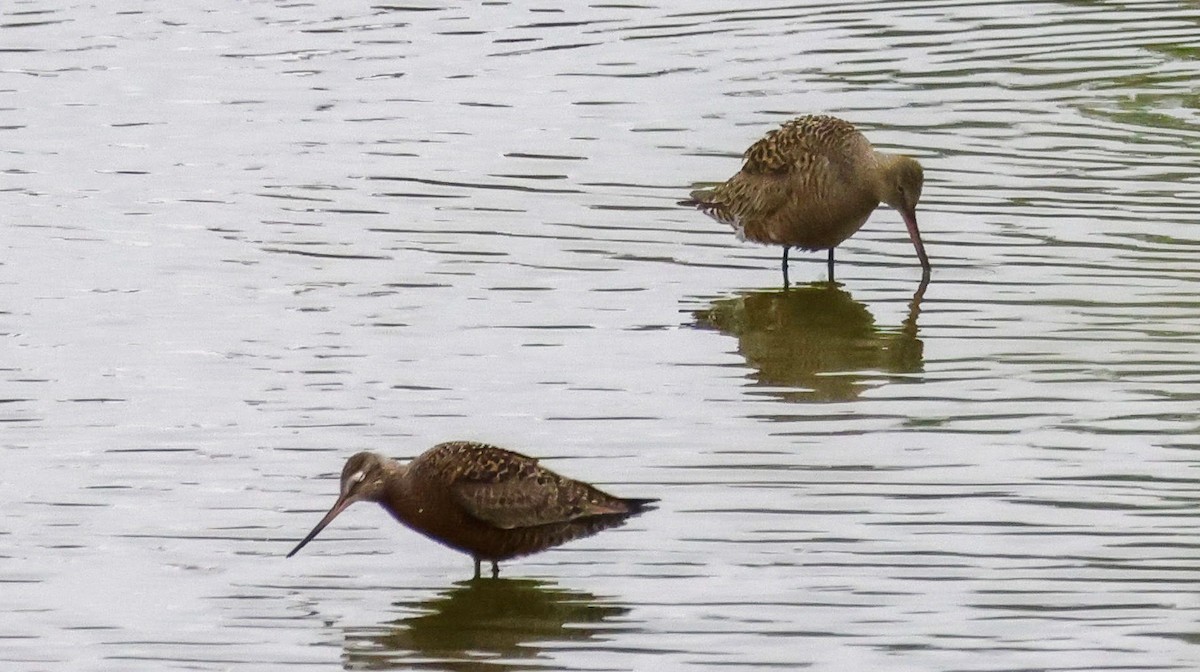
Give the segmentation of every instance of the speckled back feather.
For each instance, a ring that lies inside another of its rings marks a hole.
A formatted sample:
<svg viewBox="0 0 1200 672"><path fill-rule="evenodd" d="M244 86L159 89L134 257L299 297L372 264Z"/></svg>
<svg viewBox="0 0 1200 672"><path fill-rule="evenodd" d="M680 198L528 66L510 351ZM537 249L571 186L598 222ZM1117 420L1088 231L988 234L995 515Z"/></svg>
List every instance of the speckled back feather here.
<svg viewBox="0 0 1200 672"><path fill-rule="evenodd" d="M628 515L638 510L630 501L611 496L588 484L561 476L539 465L537 459L491 445L471 442L450 442L437 445L414 460L409 466L415 476L437 472L437 478L447 486L455 501L471 515L496 527L507 530L569 522L593 516Z"/></svg>
<svg viewBox="0 0 1200 672"><path fill-rule="evenodd" d="M854 155L871 147L853 125L835 117L824 115L807 115L790 120L777 129L773 129L747 149L743 156L744 160L743 171L751 174L786 173L803 168L819 156L834 162L842 161L848 153Z"/></svg>

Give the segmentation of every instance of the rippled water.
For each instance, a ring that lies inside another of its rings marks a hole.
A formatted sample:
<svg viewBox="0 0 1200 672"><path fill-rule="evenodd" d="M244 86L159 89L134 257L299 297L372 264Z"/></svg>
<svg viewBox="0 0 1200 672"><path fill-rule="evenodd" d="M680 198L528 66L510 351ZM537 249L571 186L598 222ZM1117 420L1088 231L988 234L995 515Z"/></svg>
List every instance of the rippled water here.
<svg viewBox="0 0 1200 672"><path fill-rule="evenodd" d="M968 670L1195 669L1200 666L1200 469L1200 121L1196 101L1200 15L1186 2L961 2L595 4L587 7L421 2L399 5L118 2L69 7L29 0L0 7L0 206L7 222L0 259L2 521L0 525L0 661L16 669L643 669L647 668ZM357 505L294 559L282 557L333 501L342 460L363 448L405 457L449 438L486 440L542 457L550 467L626 496L660 496L661 508L619 529L505 566L504 580L469 584L470 561L397 526L377 507ZM928 176L919 216L935 273L926 287L898 214L884 208L838 251L838 286L824 284L824 254L793 254L791 290L779 288L778 250L741 243L724 227L675 204L694 183L728 178L745 146L782 121L804 112L831 112L857 123L877 145L918 156Z"/></svg>

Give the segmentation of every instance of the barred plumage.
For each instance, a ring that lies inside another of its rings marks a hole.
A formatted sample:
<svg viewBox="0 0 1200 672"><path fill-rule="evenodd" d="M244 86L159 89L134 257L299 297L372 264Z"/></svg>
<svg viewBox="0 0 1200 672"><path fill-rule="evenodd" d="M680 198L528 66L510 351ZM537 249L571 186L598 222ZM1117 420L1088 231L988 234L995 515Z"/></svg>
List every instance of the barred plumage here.
<svg viewBox="0 0 1200 672"><path fill-rule="evenodd" d="M923 171L919 163L911 158L876 151L865 137L849 123L830 115L800 116L771 131L745 151L742 169L729 180L712 188L693 191L690 200L681 202L733 227L740 238L764 244L783 245L783 271L786 285L788 249L794 247L806 250L829 249L828 274L833 279L834 248L858 230L882 201L901 212L925 273L931 268L916 223L915 210L923 185Z"/></svg>
<svg viewBox="0 0 1200 672"><path fill-rule="evenodd" d="M491 561L493 576L499 575L497 562L541 551L622 524L626 519L652 507L653 499L625 499L612 496L586 483L567 478L539 465L537 459L490 445L471 442L440 443L404 465L374 453L364 452L350 457L342 471L340 496L332 509L288 555L294 555L353 501L375 501L389 511L398 521L437 542L474 557L476 578L482 561Z"/></svg>

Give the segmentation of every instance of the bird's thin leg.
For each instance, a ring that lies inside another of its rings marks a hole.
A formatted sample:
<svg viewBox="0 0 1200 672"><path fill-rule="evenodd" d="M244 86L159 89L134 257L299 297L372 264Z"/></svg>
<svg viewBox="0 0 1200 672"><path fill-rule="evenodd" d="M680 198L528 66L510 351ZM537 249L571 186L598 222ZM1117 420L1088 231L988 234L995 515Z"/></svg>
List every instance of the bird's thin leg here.
<svg viewBox="0 0 1200 672"><path fill-rule="evenodd" d="M499 577L500 572L498 562L492 561L491 566L492 564L492 578L495 579Z"/></svg>
<svg viewBox="0 0 1200 672"><path fill-rule="evenodd" d="M782 262L783 284L785 288L789 286L788 261L789 247L785 246L783 247Z"/></svg>
<svg viewBox="0 0 1200 672"><path fill-rule="evenodd" d="M834 254L835 248L830 247L828 253L828 259L827 263L828 277L829 282L834 282Z"/></svg>
<svg viewBox="0 0 1200 672"><path fill-rule="evenodd" d="M481 579L481 559L478 557L474 557L474 575L473 579Z"/></svg>

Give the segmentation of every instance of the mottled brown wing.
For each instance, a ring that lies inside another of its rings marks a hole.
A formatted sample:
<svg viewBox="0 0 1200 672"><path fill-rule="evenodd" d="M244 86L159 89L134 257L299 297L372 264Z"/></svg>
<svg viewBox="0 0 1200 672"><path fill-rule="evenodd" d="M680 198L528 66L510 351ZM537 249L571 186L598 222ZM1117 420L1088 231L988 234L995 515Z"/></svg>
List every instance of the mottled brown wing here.
<svg viewBox="0 0 1200 672"><path fill-rule="evenodd" d="M807 136L812 118L802 117L770 131L746 150L741 171L726 182L707 192L695 192L691 195L699 204L701 211L718 221L734 226L739 237L766 243L774 242L766 234L777 213L787 206L791 194L790 175L810 163L816 158L810 150Z"/></svg>
<svg viewBox="0 0 1200 672"><path fill-rule="evenodd" d="M821 157L830 158L849 153L859 153L870 145L851 123L834 117L823 115L811 115L796 118L784 123L780 128L769 131L764 137L750 146L744 154L743 172L756 175L810 170L810 164Z"/></svg>
<svg viewBox="0 0 1200 672"><path fill-rule="evenodd" d="M789 174L783 173L755 176L749 175L743 170L726 182L715 189L710 201L701 207L701 211L718 221L732 226L739 237L763 243L776 243L769 234L780 212L784 212L795 195L791 187Z"/></svg>
<svg viewBox="0 0 1200 672"><path fill-rule="evenodd" d="M502 529L511 529L565 522L592 515L625 513L626 509L621 502L586 484L563 477L538 465L536 459L492 446L473 444L471 448L471 459L463 461L449 487L454 499L472 516Z"/></svg>
<svg viewBox="0 0 1200 672"><path fill-rule="evenodd" d="M795 137L785 133L785 127L770 131L762 138L751 145L745 152L743 156L744 161L742 169L745 173L757 175L776 173L786 173L791 169L797 149L801 144L796 141Z"/></svg>

